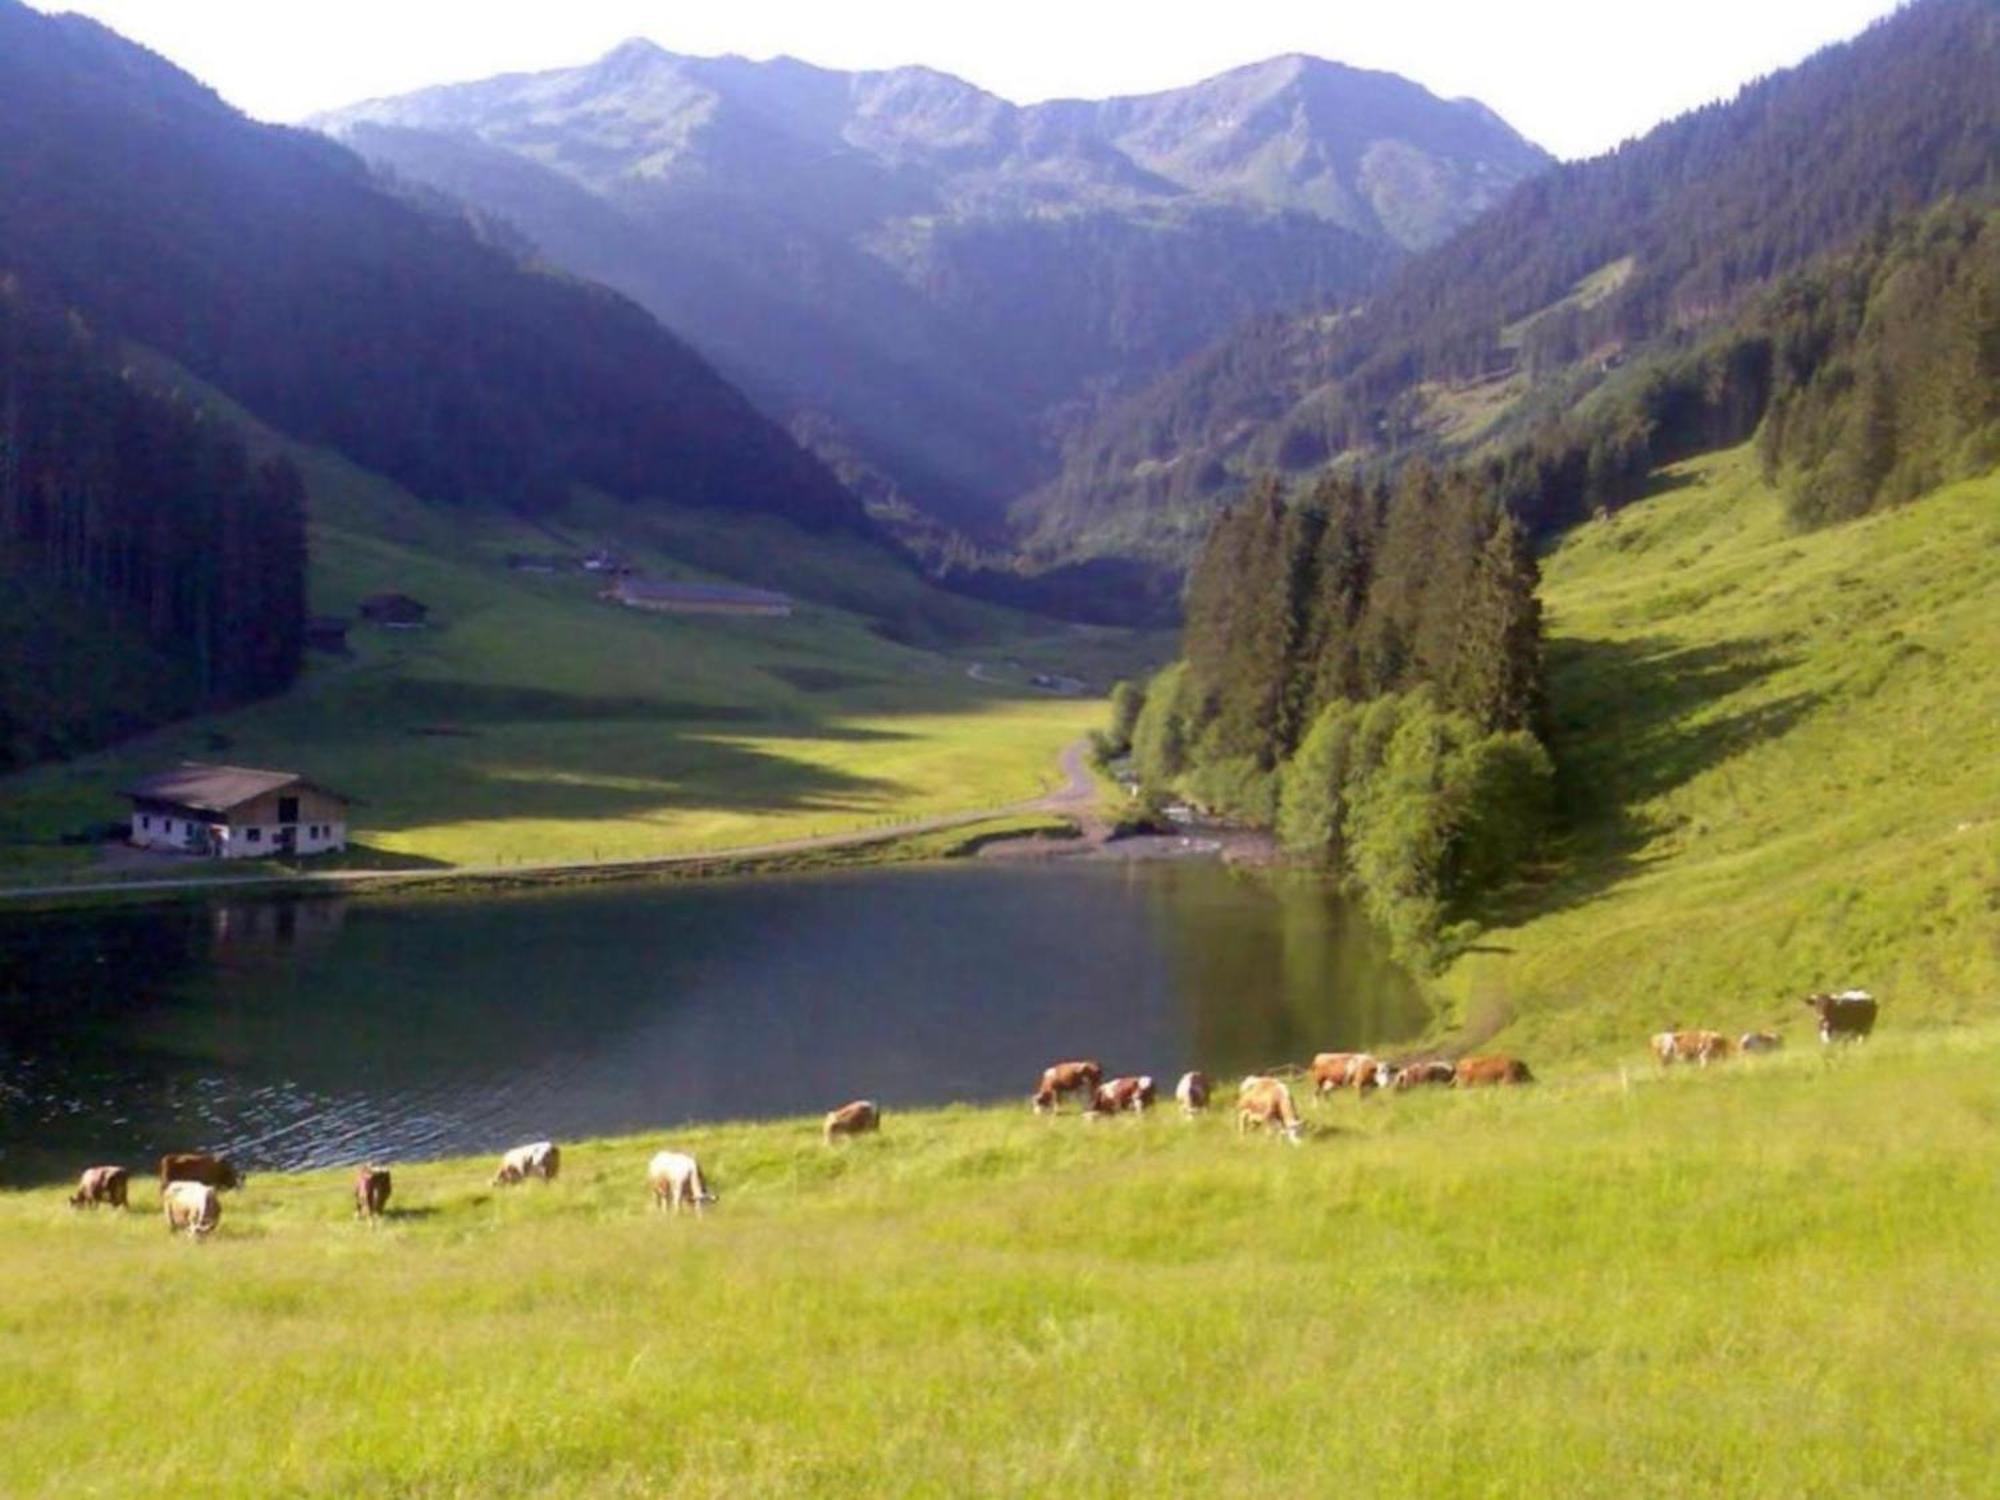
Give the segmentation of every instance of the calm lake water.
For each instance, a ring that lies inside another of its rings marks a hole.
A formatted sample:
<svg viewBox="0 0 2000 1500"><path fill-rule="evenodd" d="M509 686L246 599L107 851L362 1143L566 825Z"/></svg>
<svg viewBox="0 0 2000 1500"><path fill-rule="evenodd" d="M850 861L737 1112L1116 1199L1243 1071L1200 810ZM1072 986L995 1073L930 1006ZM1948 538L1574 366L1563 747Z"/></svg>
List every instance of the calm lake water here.
<svg viewBox="0 0 2000 1500"><path fill-rule="evenodd" d="M815 1113L859 1095L897 1106L1024 1098L1047 1061L1090 1054L1116 1072L1153 1072L1166 1088L1188 1066L1226 1076L1332 1047L1395 1042L1425 1022L1418 993L1351 911L1317 882L1188 862L992 865L691 884L630 884L482 897L251 899L0 917L0 1181L47 1181L97 1161L143 1162L167 1149L220 1148L267 1169L490 1151L517 1141L660 1129L690 1120Z"/></svg>

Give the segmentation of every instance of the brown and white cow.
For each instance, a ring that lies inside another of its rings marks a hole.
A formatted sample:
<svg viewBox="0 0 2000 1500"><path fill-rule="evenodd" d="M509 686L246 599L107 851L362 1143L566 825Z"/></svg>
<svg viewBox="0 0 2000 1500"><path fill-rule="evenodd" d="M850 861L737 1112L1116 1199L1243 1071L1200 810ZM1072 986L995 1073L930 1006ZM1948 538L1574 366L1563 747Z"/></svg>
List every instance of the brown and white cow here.
<svg viewBox="0 0 2000 1500"><path fill-rule="evenodd" d="M1453 1085L1460 1088L1529 1083L1534 1081L1532 1073L1523 1061L1503 1055L1484 1055L1461 1059L1457 1064Z"/></svg>
<svg viewBox="0 0 2000 1500"><path fill-rule="evenodd" d="M162 1185L177 1182L193 1182L224 1190L241 1188L248 1179L229 1161L208 1153L171 1153L160 1158L158 1169Z"/></svg>
<svg viewBox="0 0 2000 1500"><path fill-rule="evenodd" d="M1156 1094L1154 1079L1149 1075L1116 1077L1101 1084L1094 1093L1086 1111L1087 1116L1098 1117L1125 1112L1143 1113L1154 1105Z"/></svg>
<svg viewBox="0 0 2000 1500"><path fill-rule="evenodd" d="M72 1207L96 1207L104 1203L122 1210L128 1205L129 1174L125 1166L101 1165L85 1169L80 1176L77 1188L68 1201Z"/></svg>
<svg viewBox="0 0 2000 1500"><path fill-rule="evenodd" d="M838 1137L849 1137L877 1131L880 1125L880 1111L874 1102L867 1100L855 1100L832 1111L825 1117L823 1132L825 1141L831 1145Z"/></svg>
<svg viewBox="0 0 2000 1500"><path fill-rule="evenodd" d="M707 1204L718 1202L717 1196L708 1188L698 1163L693 1156L681 1152L661 1151L652 1158L647 1172L655 1206L664 1211L670 1204L677 1215L685 1205L692 1208L698 1218Z"/></svg>
<svg viewBox="0 0 2000 1500"><path fill-rule="evenodd" d="M1737 1043L1738 1050L1745 1054L1772 1053L1783 1049L1783 1038L1777 1033L1770 1031L1755 1031L1742 1034Z"/></svg>
<svg viewBox="0 0 2000 1500"><path fill-rule="evenodd" d="M207 1184L184 1180L175 1180L163 1184L161 1191L164 1216L170 1233L185 1231L192 1238L201 1239L213 1232L219 1222L221 1212L220 1199L216 1189Z"/></svg>
<svg viewBox="0 0 2000 1500"><path fill-rule="evenodd" d="M1210 1098L1210 1085L1207 1076L1199 1071L1190 1071L1183 1074L1176 1087L1175 1096L1184 1115L1190 1118L1207 1109Z"/></svg>
<svg viewBox="0 0 2000 1500"><path fill-rule="evenodd" d="M546 1183L555 1180L560 1170L560 1147L548 1141L540 1141L516 1146L505 1153L492 1181L494 1186L515 1185L530 1177L537 1177Z"/></svg>
<svg viewBox="0 0 2000 1500"><path fill-rule="evenodd" d="M357 1169L353 1189L357 1216L372 1220L383 1214L392 1191L392 1175L389 1170L365 1164Z"/></svg>
<svg viewBox="0 0 2000 1500"><path fill-rule="evenodd" d="M1419 1086L1449 1086L1455 1081L1456 1069L1452 1062L1440 1059L1430 1059L1406 1065L1395 1072L1392 1082L1395 1091L1406 1091Z"/></svg>
<svg viewBox="0 0 2000 1500"><path fill-rule="evenodd" d="M1819 1032L1823 1045L1839 1040L1865 1040L1870 1036L1878 1015L1878 1004L1868 991L1851 989L1837 994L1816 994L1806 997L1803 1003L1815 1011L1819 1019Z"/></svg>
<svg viewBox="0 0 2000 1500"><path fill-rule="evenodd" d="M1031 1101L1037 1114L1056 1111L1064 1095L1080 1092L1084 1095L1087 1107L1103 1080L1103 1070L1096 1060L1075 1060L1055 1064L1045 1069Z"/></svg>
<svg viewBox="0 0 2000 1500"><path fill-rule="evenodd" d="M1727 1060L1735 1044L1725 1034L1711 1030L1669 1030L1654 1035L1650 1040L1651 1047L1662 1068L1676 1062L1696 1064L1705 1068L1711 1061Z"/></svg>
<svg viewBox="0 0 2000 1500"><path fill-rule="evenodd" d="M1283 1081L1266 1075L1249 1075L1239 1086L1237 1127L1240 1134L1252 1128L1281 1130L1287 1140L1295 1145L1299 1143L1302 1125L1288 1087Z"/></svg>
<svg viewBox="0 0 2000 1500"><path fill-rule="evenodd" d="M1322 1095L1343 1087L1353 1087L1358 1094L1365 1094L1389 1081L1391 1071L1381 1059L1366 1053L1319 1053L1312 1060L1311 1073L1317 1092Z"/></svg>

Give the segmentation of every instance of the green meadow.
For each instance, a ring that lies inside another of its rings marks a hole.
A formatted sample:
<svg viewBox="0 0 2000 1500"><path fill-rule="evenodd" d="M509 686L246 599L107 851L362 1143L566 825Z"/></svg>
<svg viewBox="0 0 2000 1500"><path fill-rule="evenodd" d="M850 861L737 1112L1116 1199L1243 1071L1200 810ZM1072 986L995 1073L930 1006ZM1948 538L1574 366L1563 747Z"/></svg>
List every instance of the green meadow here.
<svg viewBox="0 0 2000 1500"><path fill-rule="evenodd" d="M887 1115L881 1135L828 1149L811 1121L711 1126L568 1147L558 1182L494 1190L488 1160L397 1166L392 1218L373 1227L354 1221L344 1173L252 1177L206 1244L170 1239L140 1183L132 1213L70 1211L57 1188L0 1195L0 1489L10 1495L618 1496L1287 1494L1978 1497L2000 1487L2000 1287L2000 1032L1896 1027L1829 1058L1810 1045L1751 1063L1658 1075L1636 1047L1601 1068L1553 1069L1532 1089L1340 1099L1309 1107L1305 1144L1237 1135L1225 1111L1087 1122L1009 1107ZM666 1144L697 1152L722 1200L700 1220L648 1207L645 1161Z"/></svg>
<svg viewBox="0 0 2000 1500"><path fill-rule="evenodd" d="M287 451L306 474L312 507L312 608L352 617L360 600L381 590L408 593L431 607L429 626L402 632L355 622L346 657L312 653L301 684L270 702L195 720L0 782L0 875L44 880L52 870L87 879L97 873L87 852L59 847L59 836L121 815L118 788L145 772L189 758L296 768L355 798L350 865L437 867L646 858L853 832L1024 801L1060 784L1056 755L1102 717L1097 703L1034 691L1033 672L1069 672L1101 684L1163 645L1134 633L1055 624L942 593L871 545L799 534L780 523L582 497L554 522L538 526L492 513L430 507L335 455L287 443L234 412L262 449ZM750 577L801 596L789 619L645 615L599 599L604 580L573 567L551 574L510 570L509 553L581 555L600 546L657 577Z"/></svg>
<svg viewBox="0 0 2000 1500"><path fill-rule="evenodd" d="M1574 531L1543 561L1554 740L1567 833L1544 866L1481 913L1486 930L1443 979L1451 1023L1527 1054L1605 1055L1674 1022L1737 1031L1802 1022L1805 991L1861 985L1880 996L1887 1021L1990 1019L2000 990L2000 474L1953 486L1908 505L1819 532L1793 532L1746 448L1667 470L1658 496Z"/></svg>

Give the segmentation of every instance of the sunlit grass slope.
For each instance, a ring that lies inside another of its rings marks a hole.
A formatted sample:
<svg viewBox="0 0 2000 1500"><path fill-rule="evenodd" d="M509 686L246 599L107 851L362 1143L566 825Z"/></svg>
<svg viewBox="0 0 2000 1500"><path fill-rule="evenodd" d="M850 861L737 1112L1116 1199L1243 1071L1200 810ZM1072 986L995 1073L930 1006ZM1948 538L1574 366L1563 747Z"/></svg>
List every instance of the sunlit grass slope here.
<svg viewBox="0 0 2000 1500"><path fill-rule="evenodd" d="M1807 535L1789 531L1748 450L1732 450L1670 471L1666 493L1573 532L1544 563L1554 723L1563 797L1574 831L1547 877L1489 915L1495 925L1446 978L1464 1022L1509 1021L1502 1040L1530 1054L1633 1050L1647 1032L1676 1021L1736 1030L1804 1019L1797 998L1809 989L1865 985L1883 1000L1885 1023L1991 1015L2000 996L2000 475L1955 486L1900 509Z"/></svg>
<svg viewBox="0 0 2000 1500"><path fill-rule="evenodd" d="M114 791L129 778L187 757L300 769L357 798L353 834L372 849L409 861L458 865L630 857L712 849L837 832L1023 800L1056 783L1056 753L1102 716L1098 705L1030 691L1023 680L1033 667L1101 675L1131 644L1128 634L1057 626L941 593L876 549L850 539L809 537L778 524L584 499L543 530L490 513L432 508L330 454L286 444L251 424L264 446L284 447L303 467L313 499L313 608L351 616L362 597L393 589L431 606L431 627L399 633L356 622L347 659L314 654L300 687L264 705L185 723L98 755L9 779L0 789L0 863L22 866L32 845L122 811ZM688 556L779 559L779 580L811 595L789 619L654 616L599 600L602 581L573 568L553 575L509 570L508 553L580 554L602 545L659 576L708 577ZM971 678L967 668L997 655L1022 662L1009 687Z"/></svg>
<svg viewBox="0 0 2000 1500"><path fill-rule="evenodd" d="M352 1221L344 1173L252 1178L207 1245L170 1241L155 1213L72 1213L57 1188L0 1197L0 1493L29 1496L1249 1495L1986 1496L1999 1487L2000 1357L2000 1031L1903 1029L1830 1060L1808 1050L1704 1073L1551 1072L1534 1090L1336 1100L1301 1149L1235 1134L1226 1119L1048 1120L1014 1108L889 1116L880 1137L828 1151L811 1122L692 1129L569 1147L559 1182L495 1192L486 1160L396 1168L396 1219L372 1229ZM664 1143L696 1149L722 1199L702 1222L650 1213L643 1164Z"/></svg>

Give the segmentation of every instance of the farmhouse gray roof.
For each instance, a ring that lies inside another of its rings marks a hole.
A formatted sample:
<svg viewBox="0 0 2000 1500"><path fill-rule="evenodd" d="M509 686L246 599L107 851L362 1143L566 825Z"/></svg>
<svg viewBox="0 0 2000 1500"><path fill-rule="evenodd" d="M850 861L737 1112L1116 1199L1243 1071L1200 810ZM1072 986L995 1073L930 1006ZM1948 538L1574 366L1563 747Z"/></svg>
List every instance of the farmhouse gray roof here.
<svg viewBox="0 0 2000 1500"><path fill-rule="evenodd" d="M299 773L231 766L191 763L144 778L126 789L125 795L138 800L167 803L200 811L225 812L269 793L294 786L311 787L341 801L351 800L309 781Z"/></svg>

